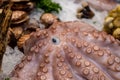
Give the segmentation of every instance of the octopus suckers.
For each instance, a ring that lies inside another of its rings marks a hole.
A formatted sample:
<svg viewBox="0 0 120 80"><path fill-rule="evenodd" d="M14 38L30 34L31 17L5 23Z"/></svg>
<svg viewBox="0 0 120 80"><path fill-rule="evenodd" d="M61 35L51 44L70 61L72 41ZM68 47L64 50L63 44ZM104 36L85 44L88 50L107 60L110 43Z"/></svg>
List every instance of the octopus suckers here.
<svg viewBox="0 0 120 80"><path fill-rule="evenodd" d="M41 33L39 32L35 35L38 37L42 36L41 35Z"/></svg>
<svg viewBox="0 0 120 80"><path fill-rule="evenodd" d="M10 77L15 78L10 80L15 80L15 79L20 80L26 79L27 80L31 78L31 80L81 80L120 80L120 54L119 56L120 50L119 51L120 46L115 44L120 43L109 35L103 32L98 31L95 29L84 23L80 22L70 22L58 22L51 25L56 28L54 34L52 27L47 28L49 29L42 30L35 32L32 34L30 39L26 42L24 47L25 51L25 56L21 62L16 67L13 71L13 75ZM66 34L62 35L61 35L64 31L65 33ZM49 36L46 35L50 34L49 35ZM87 26L85 27L82 26ZM74 32L79 32L77 33Z"/></svg>
<svg viewBox="0 0 120 80"><path fill-rule="evenodd" d="M103 51L99 51L98 54L98 56L103 56L104 54L104 52Z"/></svg>
<svg viewBox="0 0 120 80"><path fill-rule="evenodd" d="M45 53L44 57L45 55L45 57L49 57L49 53Z"/></svg>
<svg viewBox="0 0 120 80"><path fill-rule="evenodd" d="M84 63L86 67L90 66L90 62L86 61Z"/></svg>
<svg viewBox="0 0 120 80"><path fill-rule="evenodd" d="M20 63L19 66L19 68L23 68L24 67L24 63Z"/></svg>
<svg viewBox="0 0 120 80"><path fill-rule="evenodd" d="M47 73L48 72L48 68L46 67L44 67L43 70L44 73Z"/></svg>
<svg viewBox="0 0 120 80"><path fill-rule="evenodd" d="M100 78L100 80L106 80L105 76L103 75L101 75Z"/></svg>
<svg viewBox="0 0 120 80"><path fill-rule="evenodd" d="M77 55L76 58L78 59L82 59L82 56L81 55Z"/></svg>
<svg viewBox="0 0 120 80"><path fill-rule="evenodd" d="M93 48L95 51L99 50L99 47L98 46L94 46Z"/></svg>
<svg viewBox="0 0 120 80"><path fill-rule="evenodd" d="M86 48L88 45L89 44L85 41L84 40L83 44Z"/></svg>
<svg viewBox="0 0 120 80"><path fill-rule="evenodd" d="M80 61L76 61L76 66L80 67L81 66L81 62Z"/></svg>
<svg viewBox="0 0 120 80"><path fill-rule="evenodd" d="M65 45L63 48L66 50L68 47Z"/></svg>
<svg viewBox="0 0 120 80"><path fill-rule="evenodd" d="M40 79L42 80L46 80L48 78L46 76L42 75L41 75Z"/></svg>
<svg viewBox="0 0 120 80"><path fill-rule="evenodd" d="M114 59L110 57L107 62L108 62L109 65L112 65L114 63Z"/></svg>
<svg viewBox="0 0 120 80"><path fill-rule="evenodd" d="M86 51L89 55L92 51L92 50L90 47L86 49Z"/></svg>
<svg viewBox="0 0 120 80"><path fill-rule="evenodd" d="M115 38L112 36L110 36L110 40L113 42L115 42Z"/></svg>
<svg viewBox="0 0 120 80"><path fill-rule="evenodd" d="M84 75L88 75L90 73L89 69L85 68L86 69L82 69L84 70L82 71Z"/></svg>
<svg viewBox="0 0 120 80"><path fill-rule="evenodd" d="M45 63L41 63L40 65L40 69L41 68L45 67Z"/></svg>
<svg viewBox="0 0 120 80"><path fill-rule="evenodd" d="M61 75L65 75L66 71L65 70L61 70L60 73Z"/></svg>
<svg viewBox="0 0 120 80"><path fill-rule="evenodd" d="M67 28L67 32L70 32L72 30L68 29Z"/></svg>
<svg viewBox="0 0 120 80"><path fill-rule="evenodd" d="M32 60L32 56L27 56L27 60L30 61Z"/></svg>
<svg viewBox="0 0 120 80"><path fill-rule="evenodd" d="M94 32L93 35L96 39L97 38L99 37L99 34L96 32Z"/></svg>
<svg viewBox="0 0 120 80"><path fill-rule="evenodd" d="M72 78L73 77L72 73L68 72L70 73L67 74L68 78Z"/></svg>
<svg viewBox="0 0 120 80"><path fill-rule="evenodd" d="M34 53L38 53L39 51L39 49L37 47L34 51L36 52Z"/></svg>
<svg viewBox="0 0 120 80"><path fill-rule="evenodd" d="M48 63L50 62L48 58L46 58L45 61L45 63L49 64Z"/></svg>
<svg viewBox="0 0 120 80"><path fill-rule="evenodd" d="M86 37L88 34L87 32L83 32L83 33Z"/></svg>
<svg viewBox="0 0 120 80"><path fill-rule="evenodd" d="M120 59L117 57L115 57L115 61L118 63L120 63Z"/></svg>
<svg viewBox="0 0 120 80"><path fill-rule="evenodd" d="M71 41L71 42L75 43L76 40L72 38Z"/></svg>
<svg viewBox="0 0 120 80"><path fill-rule="evenodd" d="M24 61L26 58L26 56L23 56L21 60L22 61Z"/></svg>
<svg viewBox="0 0 120 80"><path fill-rule="evenodd" d="M57 56L55 57L60 58L61 56L61 54L59 53L55 55Z"/></svg>
<svg viewBox="0 0 120 80"><path fill-rule="evenodd" d="M75 54L73 53L69 53L70 58L74 58L75 56Z"/></svg>
<svg viewBox="0 0 120 80"><path fill-rule="evenodd" d="M97 73L99 72L98 68L94 67L93 70L96 74Z"/></svg>
<svg viewBox="0 0 120 80"><path fill-rule="evenodd" d="M64 62L65 60L62 56L60 59L61 62Z"/></svg>
<svg viewBox="0 0 120 80"><path fill-rule="evenodd" d="M75 33L78 33L79 31L78 27L77 29L76 27L74 30Z"/></svg>
<svg viewBox="0 0 120 80"><path fill-rule="evenodd" d="M68 53L72 53L72 51L69 47L68 52Z"/></svg>
<svg viewBox="0 0 120 80"><path fill-rule="evenodd" d="M115 70L119 72L120 72L120 65L117 65L116 63Z"/></svg>
<svg viewBox="0 0 120 80"><path fill-rule="evenodd" d="M97 76L93 76L92 79L93 80L98 80L98 77Z"/></svg>
<svg viewBox="0 0 120 80"><path fill-rule="evenodd" d="M81 48L82 46L80 42L78 42L77 45L78 48Z"/></svg>
<svg viewBox="0 0 120 80"><path fill-rule="evenodd" d="M34 51L36 47L34 46L35 47L31 47L30 51L33 52Z"/></svg>
<svg viewBox="0 0 120 80"><path fill-rule="evenodd" d="M62 67L64 65L62 64L64 63L61 62L57 63L58 68L59 67Z"/></svg>
<svg viewBox="0 0 120 80"><path fill-rule="evenodd" d="M47 31L43 31L43 34L46 35L47 33Z"/></svg>
<svg viewBox="0 0 120 80"><path fill-rule="evenodd" d="M41 42L38 44L39 48L42 47L43 43Z"/></svg>

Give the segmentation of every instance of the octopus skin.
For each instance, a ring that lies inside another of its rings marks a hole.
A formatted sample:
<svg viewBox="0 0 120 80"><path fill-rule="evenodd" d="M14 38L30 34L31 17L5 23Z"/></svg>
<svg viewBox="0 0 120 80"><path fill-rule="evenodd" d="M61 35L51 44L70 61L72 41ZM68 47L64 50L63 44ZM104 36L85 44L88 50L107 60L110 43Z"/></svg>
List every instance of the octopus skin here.
<svg viewBox="0 0 120 80"><path fill-rule="evenodd" d="M30 37L26 42L24 46L24 51L25 55L22 59L21 61L15 68L12 72L10 80L120 80L120 42L116 39L115 39L110 35L106 34L105 32L97 31L96 29L89 25L83 22L74 21L72 22L56 22L47 29L41 30L38 29L36 32L32 33Z"/></svg>
<svg viewBox="0 0 120 80"><path fill-rule="evenodd" d="M89 0L86 0L92 7L96 9L101 11L106 10L104 11L109 11L115 8L118 4L116 0L91 0L93 1Z"/></svg>

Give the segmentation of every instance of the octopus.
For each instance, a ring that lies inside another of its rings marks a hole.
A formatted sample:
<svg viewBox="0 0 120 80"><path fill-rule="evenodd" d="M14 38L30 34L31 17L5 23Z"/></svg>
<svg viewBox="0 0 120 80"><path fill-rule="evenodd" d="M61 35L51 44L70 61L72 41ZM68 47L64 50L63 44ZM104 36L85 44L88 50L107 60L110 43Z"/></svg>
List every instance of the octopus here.
<svg viewBox="0 0 120 80"><path fill-rule="evenodd" d="M119 1L120 0L91 0L93 1L89 0L75 0L77 4L79 1L87 1L90 5L91 6L95 9L98 10L103 11L106 10L104 11L109 11L113 9L118 5Z"/></svg>
<svg viewBox="0 0 120 80"><path fill-rule="evenodd" d="M104 10L109 11L116 7L117 6L117 2L114 0L95 0L91 2L90 0L87 1L91 4L89 5L93 6L95 9L100 10Z"/></svg>
<svg viewBox="0 0 120 80"><path fill-rule="evenodd" d="M103 31L99 31L94 28L88 24L84 22L76 21L61 22L57 21L59 22L55 22L47 29L42 29L44 30L37 29L37 31L30 34L30 38L25 42L24 47L24 51L25 55L22 59L20 63L16 65L13 71L12 71L10 80L120 80L120 41L119 41L113 37L114 36L109 35Z"/></svg>

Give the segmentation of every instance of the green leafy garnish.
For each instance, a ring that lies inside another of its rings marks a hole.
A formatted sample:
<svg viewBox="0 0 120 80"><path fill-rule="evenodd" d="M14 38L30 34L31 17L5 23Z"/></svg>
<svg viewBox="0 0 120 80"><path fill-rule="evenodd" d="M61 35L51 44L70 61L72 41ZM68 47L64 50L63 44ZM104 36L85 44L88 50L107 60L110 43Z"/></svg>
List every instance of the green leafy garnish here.
<svg viewBox="0 0 120 80"><path fill-rule="evenodd" d="M5 80L10 80L10 78L5 78Z"/></svg>
<svg viewBox="0 0 120 80"><path fill-rule="evenodd" d="M50 12L54 11L58 13L60 12L58 11L62 10L62 7L57 3L53 2L50 0L34 0L35 3L36 1L36 5L37 7L42 9L46 12Z"/></svg>

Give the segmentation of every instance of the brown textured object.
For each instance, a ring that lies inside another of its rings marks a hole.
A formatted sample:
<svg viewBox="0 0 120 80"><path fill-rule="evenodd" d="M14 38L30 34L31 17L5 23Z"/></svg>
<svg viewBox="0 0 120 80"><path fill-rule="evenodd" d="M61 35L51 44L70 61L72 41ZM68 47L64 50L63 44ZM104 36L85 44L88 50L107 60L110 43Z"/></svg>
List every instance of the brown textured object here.
<svg viewBox="0 0 120 80"><path fill-rule="evenodd" d="M117 17L113 22L114 26L118 28L120 28L120 17Z"/></svg>
<svg viewBox="0 0 120 80"><path fill-rule="evenodd" d="M14 34L12 29L10 27L7 34L8 41L8 45L13 48L17 45L17 40Z"/></svg>
<svg viewBox="0 0 120 80"><path fill-rule="evenodd" d="M14 5L12 6L12 10L20 10L28 12L27 13L31 11L34 7L35 6L33 2L28 1L24 2L25 1L21 1L19 2L14 2Z"/></svg>
<svg viewBox="0 0 120 80"><path fill-rule="evenodd" d="M85 18L89 19L93 18L95 14L94 13L90 8L87 2L82 2L82 8L79 8L77 11L76 17L80 19L81 18Z"/></svg>
<svg viewBox="0 0 120 80"><path fill-rule="evenodd" d="M120 28L118 28L114 30L113 35L115 38L120 39Z"/></svg>
<svg viewBox="0 0 120 80"><path fill-rule="evenodd" d="M12 17L11 22L12 20L12 24L19 24L28 20L29 18L28 14L24 11L13 11Z"/></svg>
<svg viewBox="0 0 120 80"><path fill-rule="evenodd" d="M21 26L17 26L12 28L12 32L14 33L16 39L17 39L21 36L23 32L23 28Z"/></svg>
<svg viewBox="0 0 120 80"><path fill-rule="evenodd" d="M39 21L38 22L35 18L31 18L27 23L25 26L24 31L25 34L28 34L32 32L36 31L37 28L40 28Z"/></svg>
<svg viewBox="0 0 120 80"><path fill-rule="evenodd" d="M7 36L8 30L10 26L9 26L11 21L12 13L11 9L12 3L11 3L6 6L4 8L1 14L0 15L0 74L2 70L1 71L2 63L3 56L6 50L6 45L7 47L8 41Z"/></svg>
<svg viewBox="0 0 120 80"><path fill-rule="evenodd" d="M104 32L97 31L96 29L89 25L83 22L79 22L76 21L72 22L55 22L50 28L42 30L37 30L37 32L32 33L30 37L26 42L24 46L24 51L25 55L21 61L15 68L12 73L12 78L11 76L10 80L120 80L120 42Z"/></svg>
<svg viewBox="0 0 120 80"><path fill-rule="evenodd" d="M24 35L22 35L17 42L18 49L19 48L23 48L23 45L28 38L29 40L30 35L28 34Z"/></svg>
<svg viewBox="0 0 120 80"><path fill-rule="evenodd" d="M31 0L9 0L12 2L29 2Z"/></svg>
<svg viewBox="0 0 120 80"><path fill-rule="evenodd" d="M56 17L54 14L48 13L43 13L40 18L41 23L45 25L46 27L47 28L55 22L58 21L57 15Z"/></svg>

